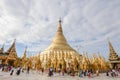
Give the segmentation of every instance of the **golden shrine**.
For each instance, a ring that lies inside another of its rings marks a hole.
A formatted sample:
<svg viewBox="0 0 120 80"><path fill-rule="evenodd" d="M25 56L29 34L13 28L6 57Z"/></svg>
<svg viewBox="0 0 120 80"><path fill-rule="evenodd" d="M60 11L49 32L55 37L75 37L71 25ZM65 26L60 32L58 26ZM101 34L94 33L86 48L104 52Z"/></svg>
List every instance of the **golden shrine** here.
<svg viewBox="0 0 120 80"><path fill-rule="evenodd" d="M38 55L39 58L42 63L41 62L41 67L46 69L51 67L57 70L60 69L73 68L71 69L77 70L79 69L82 58L82 55L78 53L77 52L77 51L72 48L67 42L63 34L61 22L61 20L59 20L58 29L56 34L50 46Z"/></svg>
<svg viewBox="0 0 120 80"><path fill-rule="evenodd" d="M115 51L110 41L111 40L108 40L110 53L109 54L109 58L110 68L114 68L115 69L120 68L120 58L116 52Z"/></svg>
<svg viewBox="0 0 120 80"><path fill-rule="evenodd" d="M16 40L15 40L8 50L5 52L4 51L4 44L3 46L0 50L0 64L5 65L12 65L13 66L14 65L14 61L17 60L17 54L16 50L15 45Z"/></svg>

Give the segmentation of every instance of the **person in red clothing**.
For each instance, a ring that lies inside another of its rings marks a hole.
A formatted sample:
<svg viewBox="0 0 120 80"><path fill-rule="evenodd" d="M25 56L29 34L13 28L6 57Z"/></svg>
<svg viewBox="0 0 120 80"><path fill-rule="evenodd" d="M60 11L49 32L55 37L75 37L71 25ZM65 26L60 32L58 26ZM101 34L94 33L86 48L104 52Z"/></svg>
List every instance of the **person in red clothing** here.
<svg viewBox="0 0 120 80"><path fill-rule="evenodd" d="M42 75L44 72L44 68L42 68Z"/></svg>

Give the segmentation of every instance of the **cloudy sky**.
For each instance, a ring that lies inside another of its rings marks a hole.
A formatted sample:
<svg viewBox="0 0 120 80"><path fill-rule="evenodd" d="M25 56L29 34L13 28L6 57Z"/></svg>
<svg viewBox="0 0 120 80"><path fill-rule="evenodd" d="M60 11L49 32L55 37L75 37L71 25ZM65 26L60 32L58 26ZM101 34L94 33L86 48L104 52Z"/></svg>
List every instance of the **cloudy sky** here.
<svg viewBox="0 0 120 80"><path fill-rule="evenodd" d="M86 52L90 55L94 53L98 53L98 52L103 56L107 58L109 54L108 44L107 39L109 37L117 53L120 55L120 4L120 0L0 0L0 46L2 46L4 42L6 51L10 46L12 42L16 39L16 47L18 55L18 56L22 56L25 46L29 47L28 48L28 55L32 55L42 51L49 46L57 30L58 21L61 16L62 21L63 31L66 38L69 44L75 49L82 54Z"/></svg>

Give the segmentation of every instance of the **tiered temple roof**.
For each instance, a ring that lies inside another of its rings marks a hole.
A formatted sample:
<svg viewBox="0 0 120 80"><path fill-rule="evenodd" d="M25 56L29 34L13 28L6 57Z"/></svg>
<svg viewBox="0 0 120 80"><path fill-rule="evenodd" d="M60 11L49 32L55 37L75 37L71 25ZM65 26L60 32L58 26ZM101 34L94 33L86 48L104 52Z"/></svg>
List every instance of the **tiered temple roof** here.
<svg viewBox="0 0 120 80"><path fill-rule="evenodd" d="M120 68L120 58L114 49L109 39L108 38L109 48L110 51L109 56L110 68Z"/></svg>
<svg viewBox="0 0 120 80"><path fill-rule="evenodd" d="M15 58L13 59L17 58L17 54L15 45L16 41L15 39L14 41L10 48L8 49L6 53L8 54L9 59L12 59Z"/></svg>
<svg viewBox="0 0 120 80"><path fill-rule="evenodd" d="M116 61L120 59L118 56L118 55L114 49L110 41L111 40L108 40L110 53L109 56L109 60L112 61Z"/></svg>
<svg viewBox="0 0 120 80"><path fill-rule="evenodd" d="M4 51L4 44L0 50L0 60L2 60L2 64L9 64L9 61L13 61L14 62L17 58L17 54L15 46L16 40L14 40L14 41L10 47L7 51Z"/></svg>

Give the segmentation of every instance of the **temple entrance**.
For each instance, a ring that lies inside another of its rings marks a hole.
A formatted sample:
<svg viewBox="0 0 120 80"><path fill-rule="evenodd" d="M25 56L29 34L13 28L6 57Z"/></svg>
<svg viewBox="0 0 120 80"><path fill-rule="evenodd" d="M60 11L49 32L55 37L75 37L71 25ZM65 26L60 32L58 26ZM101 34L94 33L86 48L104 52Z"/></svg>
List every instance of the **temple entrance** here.
<svg viewBox="0 0 120 80"><path fill-rule="evenodd" d="M118 67L117 63L113 63L113 69L118 69Z"/></svg>

